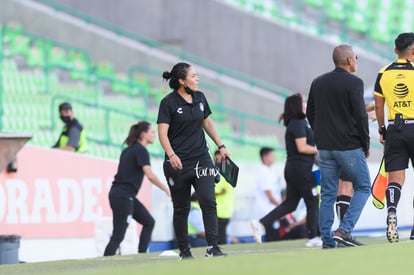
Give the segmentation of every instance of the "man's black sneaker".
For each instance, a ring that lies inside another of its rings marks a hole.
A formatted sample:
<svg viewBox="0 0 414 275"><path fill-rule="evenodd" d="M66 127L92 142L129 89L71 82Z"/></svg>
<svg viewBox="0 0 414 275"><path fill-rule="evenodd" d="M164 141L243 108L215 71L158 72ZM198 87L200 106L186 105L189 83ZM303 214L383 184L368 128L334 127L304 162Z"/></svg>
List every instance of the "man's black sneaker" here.
<svg viewBox="0 0 414 275"><path fill-rule="evenodd" d="M332 249L336 248L336 246L328 245L323 244L322 247L322 249Z"/></svg>
<svg viewBox="0 0 414 275"><path fill-rule="evenodd" d="M399 237L397 227L397 218L396 213L391 212L389 213L388 213L386 222L387 224L387 232L386 230L387 239L390 243L394 243L399 241Z"/></svg>
<svg viewBox="0 0 414 275"><path fill-rule="evenodd" d="M343 248L348 247L342 243L338 242L336 246L338 248Z"/></svg>
<svg viewBox="0 0 414 275"><path fill-rule="evenodd" d="M350 233L346 232L345 231L341 229L337 229L334 233L333 239L337 242L342 244L348 247L351 247L362 246L363 244L355 240Z"/></svg>
<svg viewBox="0 0 414 275"><path fill-rule="evenodd" d="M227 256L227 254L221 251L221 249L217 246L209 246L207 249L205 256L208 257L214 257Z"/></svg>
<svg viewBox="0 0 414 275"><path fill-rule="evenodd" d="M411 229L410 240L414 240L414 226L412 230Z"/></svg>
<svg viewBox="0 0 414 275"><path fill-rule="evenodd" d="M179 260L188 259L192 259L193 257L191 253L190 249L183 249L185 250L181 250L179 256Z"/></svg>

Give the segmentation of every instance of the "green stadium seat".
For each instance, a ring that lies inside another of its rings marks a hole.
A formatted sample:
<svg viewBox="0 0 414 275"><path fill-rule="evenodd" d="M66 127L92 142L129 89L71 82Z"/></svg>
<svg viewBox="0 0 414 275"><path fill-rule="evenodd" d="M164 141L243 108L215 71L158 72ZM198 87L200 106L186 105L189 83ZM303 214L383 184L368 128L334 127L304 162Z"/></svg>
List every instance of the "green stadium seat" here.
<svg viewBox="0 0 414 275"><path fill-rule="evenodd" d="M43 93L43 94L46 93L46 78L44 73L42 72L34 72L36 73L32 73L32 84L31 82L32 88L36 90L36 93L40 94Z"/></svg>
<svg viewBox="0 0 414 275"><path fill-rule="evenodd" d="M370 33L371 39L373 39L378 42L386 44L388 44L393 41L393 37L392 28L393 24L391 24L391 17L388 12L382 12L376 15L378 16L371 22L371 26Z"/></svg>
<svg viewBox="0 0 414 275"><path fill-rule="evenodd" d="M304 3L309 6L316 8L320 8L323 7L324 3L324 0L305 0Z"/></svg>
<svg viewBox="0 0 414 275"><path fill-rule="evenodd" d="M68 62L66 50L56 45L49 45L47 50L48 64L51 65L55 66L59 66L66 67Z"/></svg>
<svg viewBox="0 0 414 275"><path fill-rule="evenodd" d="M70 76L72 80L78 80L82 81L87 82L89 83L91 80L91 74L89 70L89 67L84 62L80 60L76 60L71 64L72 66L72 70L70 70Z"/></svg>
<svg viewBox="0 0 414 275"><path fill-rule="evenodd" d="M136 73L131 76L130 80L133 88L130 95L135 96L142 96L147 98L147 100L149 96L154 96L154 92L152 89L152 87L150 79L146 75L139 73L140 74Z"/></svg>
<svg viewBox="0 0 414 275"><path fill-rule="evenodd" d="M400 29L402 33L403 32L409 32L413 31L414 27L414 21L412 18L412 11L414 8L414 3L412 7L408 6L404 7L401 11L398 18L398 25L397 29Z"/></svg>
<svg viewBox="0 0 414 275"><path fill-rule="evenodd" d="M113 94L114 93L121 93L127 95L133 95L132 88L129 79L127 75L123 73L117 73L115 78L111 80L111 85Z"/></svg>
<svg viewBox="0 0 414 275"><path fill-rule="evenodd" d="M231 1L236 5L238 5L238 6L252 11L253 9L253 1L255 0L235 0Z"/></svg>
<svg viewBox="0 0 414 275"><path fill-rule="evenodd" d="M226 122L228 118L227 114L223 112L219 111L219 110L216 104L215 103L211 103L209 104L212 112L212 117L215 122Z"/></svg>
<svg viewBox="0 0 414 275"><path fill-rule="evenodd" d="M18 31L23 31L23 24L21 22L15 21L12 21L8 22L6 26L7 26L8 29Z"/></svg>
<svg viewBox="0 0 414 275"><path fill-rule="evenodd" d="M15 116L7 117L3 116L2 119L3 130L5 131L26 132L32 132L38 129L38 126L36 118L24 116L20 117L13 117Z"/></svg>
<svg viewBox="0 0 414 275"><path fill-rule="evenodd" d="M46 56L43 48L42 48L37 45L34 45L30 47L26 60L26 65L29 67L33 67L44 68L46 64L45 62Z"/></svg>
<svg viewBox="0 0 414 275"><path fill-rule="evenodd" d="M12 59L3 59L1 63L0 64L0 71L3 72L13 72L17 71L17 63Z"/></svg>
<svg viewBox="0 0 414 275"><path fill-rule="evenodd" d="M89 119L91 118L86 119L81 117L79 117L79 119L85 128L86 134L88 138L91 138L108 142L110 141L106 131L104 118L102 117L99 119L102 120L95 123Z"/></svg>
<svg viewBox="0 0 414 275"><path fill-rule="evenodd" d="M167 91L165 87L158 87L160 88L156 88L150 89L149 95L154 99L155 106L159 106L160 103L163 98L169 91Z"/></svg>
<svg viewBox="0 0 414 275"><path fill-rule="evenodd" d="M215 123L216 129L220 136L227 137L232 137L234 136L234 132L232 126L228 123Z"/></svg>
<svg viewBox="0 0 414 275"><path fill-rule="evenodd" d="M147 147L149 151L152 155L155 155L160 157L163 158L165 154L164 150L161 145L158 139L152 144L151 144Z"/></svg>
<svg viewBox="0 0 414 275"><path fill-rule="evenodd" d="M10 41L7 49L5 49L4 55L7 57L21 56L26 57L28 56L30 48L30 45L31 39L27 36L20 34L14 34L10 36L10 32L9 34L6 30L6 37L8 37L5 41Z"/></svg>
<svg viewBox="0 0 414 275"><path fill-rule="evenodd" d="M112 63L108 61L101 61L93 65L93 69L96 75L97 75L100 77L116 78L116 74L115 69Z"/></svg>
<svg viewBox="0 0 414 275"><path fill-rule="evenodd" d="M372 39L380 43L387 44L392 43L393 38L394 38L391 31L390 26L384 23L374 23L372 26L372 31L371 29L370 35L371 39Z"/></svg>
<svg viewBox="0 0 414 275"><path fill-rule="evenodd" d="M4 43L9 44L15 35L19 34L18 33L23 31L23 27L21 23L20 22L12 21L10 22L8 22L3 28L5 32L4 34L3 41Z"/></svg>
<svg viewBox="0 0 414 275"><path fill-rule="evenodd" d="M70 76L72 80L90 82L91 80L90 65L88 61L88 59L85 53L78 50L70 50L68 56L68 63L67 63L72 69L70 72Z"/></svg>
<svg viewBox="0 0 414 275"><path fill-rule="evenodd" d="M348 26L350 30L360 34L364 34L368 31L369 25L369 21L365 14L364 13L360 13L354 12L347 18L348 24Z"/></svg>
<svg viewBox="0 0 414 275"><path fill-rule="evenodd" d="M86 53L80 50L76 49L71 49L70 51L69 49L68 60L71 62L78 61L78 60L82 61L86 63L88 62L88 58Z"/></svg>
<svg viewBox="0 0 414 275"><path fill-rule="evenodd" d="M265 17L272 18L277 18L280 16L279 15L276 2L271 0L257 0L253 2L253 11Z"/></svg>
<svg viewBox="0 0 414 275"><path fill-rule="evenodd" d="M326 10L328 18L338 21L343 21L345 18L346 20L346 12L347 5L346 1L328 1L326 4Z"/></svg>

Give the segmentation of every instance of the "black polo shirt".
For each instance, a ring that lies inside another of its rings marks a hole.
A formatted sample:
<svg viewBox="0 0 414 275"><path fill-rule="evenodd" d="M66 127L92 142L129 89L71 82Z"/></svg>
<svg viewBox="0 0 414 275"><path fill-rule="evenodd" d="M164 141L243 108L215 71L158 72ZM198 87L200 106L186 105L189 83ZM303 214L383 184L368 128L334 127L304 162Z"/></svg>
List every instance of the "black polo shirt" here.
<svg viewBox="0 0 414 275"><path fill-rule="evenodd" d="M113 183L121 187L129 193L137 194L142 184L144 173L142 167L146 165L150 165L150 159L149 154L146 148L141 144L137 142L133 145L124 149L121 154L118 166L118 170L115 176Z"/></svg>
<svg viewBox="0 0 414 275"><path fill-rule="evenodd" d="M296 139L305 137L308 145L313 146L315 145L313 132L311 128L306 119L300 119L291 119L288 123L286 130L285 136L285 140L287 155L287 161L293 161L302 163L306 163L312 165L314 162L314 155L308 154L303 154L298 151L296 143Z"/></svg>
<svg viewBox="0 0 414 275"><path fill-rule="evenodd" d="M205 97L202 92L196 91L192 94L193 102L191 103L186 102L175 90L162 99L159 109L157 123L164 123L169 124L168 134L168 138L175 153L183 160L188 160L200 157L208 153L208 148L206 144L205 135L203 129L203 120L211 114L211 110Z"/></svg>

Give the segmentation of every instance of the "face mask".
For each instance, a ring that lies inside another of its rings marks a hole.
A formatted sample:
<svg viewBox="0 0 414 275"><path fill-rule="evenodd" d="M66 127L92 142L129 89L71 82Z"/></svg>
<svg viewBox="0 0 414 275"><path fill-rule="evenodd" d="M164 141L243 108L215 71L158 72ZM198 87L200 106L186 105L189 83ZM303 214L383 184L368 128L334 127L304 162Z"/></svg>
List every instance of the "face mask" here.
<svg viewBox="0 0 414 275"><path fill-rule="evenodd" d="M184 88L187 94L192 94L194 91L187 87Z"/></svg>
<svg viewBox="0 0 414 275"><path fill-rule="evenodd" d="M71 120L70 116L62 116L61 114L60 118L65 124L70 122Z"/></svg>

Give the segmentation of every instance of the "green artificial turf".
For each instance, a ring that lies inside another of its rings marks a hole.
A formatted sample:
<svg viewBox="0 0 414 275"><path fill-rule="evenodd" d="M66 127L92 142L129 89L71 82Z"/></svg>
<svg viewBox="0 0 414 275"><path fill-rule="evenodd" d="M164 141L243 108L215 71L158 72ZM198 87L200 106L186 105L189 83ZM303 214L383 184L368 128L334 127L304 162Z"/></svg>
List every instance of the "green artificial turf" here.
<svg viewBox="0 0 414 275"><path fill-rule="evenodd" d="M0 265L0 274L75 274L79 275L84 274L142 274L195 275L208 274L212 275L221 274L249 274L253 275L270 274L331 274L335 275L344 274L348 275L365 274L413 274L412 268L414 260L412 256L414 252L414 242L407 239L401 239L399 243L389 244L384 237L381 238L358 238L365 246L359 247L330 249L308 248L304 246L306 240L286 241L258 244L239 244L222 246L223 251L228 253L228 257L210 258L204 258L205 248L191 249L195 259L179 261L178 256L172 257L159 256L161 252L142 254L95 258L91 259L42 262L36 263L27 263L11 265Z"/></svg>

